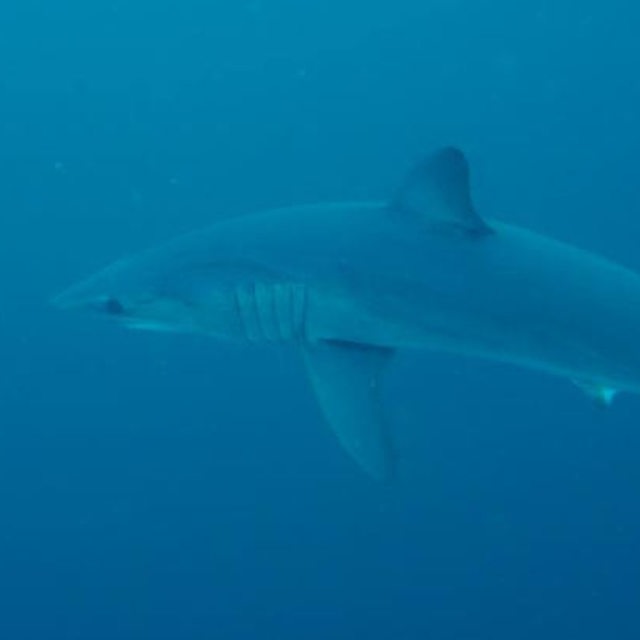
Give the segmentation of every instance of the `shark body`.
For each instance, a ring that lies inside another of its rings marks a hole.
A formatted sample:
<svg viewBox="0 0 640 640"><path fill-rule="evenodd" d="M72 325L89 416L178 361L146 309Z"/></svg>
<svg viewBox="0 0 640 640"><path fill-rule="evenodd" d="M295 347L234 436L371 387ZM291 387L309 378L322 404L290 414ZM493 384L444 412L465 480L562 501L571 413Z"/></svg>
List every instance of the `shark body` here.
<svg viewBox="0 0 640 640"><path fill-rule="evenodd" d="M417 165L391 202L341 203L286 208L231 219L116 263L56 297L57 306L86 308L105 313L133 328L196 332L231 340L293 344L301 350L309 378L326 419L345 449L370 474L384 479L393 472L393 458L380 397L380 379L395 350L403 348L439 350L509 362L570 378L593 396L607 403L618 390L640 393L640 274L595 255L513 225L479 217L471 200L468 164L460 151L446 147Z"/></svg>

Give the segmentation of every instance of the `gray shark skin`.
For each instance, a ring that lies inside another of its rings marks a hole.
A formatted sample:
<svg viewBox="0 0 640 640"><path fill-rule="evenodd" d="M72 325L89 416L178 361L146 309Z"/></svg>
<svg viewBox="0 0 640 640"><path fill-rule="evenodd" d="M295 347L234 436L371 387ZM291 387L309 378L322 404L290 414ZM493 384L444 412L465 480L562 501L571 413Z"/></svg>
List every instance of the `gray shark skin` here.
<svg viewBox="0 0 640 640"><path fill-rule="evenodd" d="M324 416L347 452L375 478L392 476L394 461L380 396L380 379L394 352L402 348L439 350L513 363L571 379L596 398L608 403L616 390L640 393L640 275L605 259L515 226L478 216L470 195L468 165L462 153L454 148L441 149L415 167L391 201L378 203L338 203L286 208L226 220L163 246L119 261L59 295L53 302L61 308L83 308L106 314L132 328L200 333L227 340L290 344L299 349Z"/></svg>

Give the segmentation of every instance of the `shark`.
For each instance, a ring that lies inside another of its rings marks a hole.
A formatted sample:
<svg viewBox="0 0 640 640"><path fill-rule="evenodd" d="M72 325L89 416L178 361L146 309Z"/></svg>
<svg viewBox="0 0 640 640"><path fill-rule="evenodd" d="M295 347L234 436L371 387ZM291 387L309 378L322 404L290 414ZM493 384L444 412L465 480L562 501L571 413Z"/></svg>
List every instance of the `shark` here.
<svg viewBox="0 0 640 640"><path fill-rule="evenodd" d="M409 349L448 352L509 363L559 376L574 382L592 397L607 405L618 391L640 393L640 274L597 255L500 220L481 216L472 200L469 165L463 151L444 146L419 160L390 199L378 202L340 202L287 207L223 219L204 230L184 235L161 246L119 260L52 299L58 308L86 310L105 315L132 329L198 333L224 340L292 346L298 350L323 416L346 452L372 477L384 480L394 476L396 458L382 396L382 378L398 350Z"/></svg>

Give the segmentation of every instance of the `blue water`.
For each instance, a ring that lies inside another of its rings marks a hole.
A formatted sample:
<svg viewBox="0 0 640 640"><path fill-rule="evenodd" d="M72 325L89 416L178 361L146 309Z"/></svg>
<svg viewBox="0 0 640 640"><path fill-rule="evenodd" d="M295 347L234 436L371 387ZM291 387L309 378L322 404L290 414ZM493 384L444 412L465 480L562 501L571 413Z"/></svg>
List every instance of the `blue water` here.
<svg viewBox="0 0 640 640"><path fill-rule="evenodd" d="M503 366L425 354L399 354L386 389L402 474L391 487L380 487L358 472L322 423L294 352L233 347L200 338L125 332L105 322L53 310L46 298L114 258L229 215L284 203L390 196L413 159L440 144L460 144L469 154L479 210L560 237L640 269L640 192L637 153L640 146L640 11L629 2L474 0L180 0L19 0L0 8L0 639L324 639L472 640L640 638L640 398L623 397L602 412L567 382Z"/></svg>

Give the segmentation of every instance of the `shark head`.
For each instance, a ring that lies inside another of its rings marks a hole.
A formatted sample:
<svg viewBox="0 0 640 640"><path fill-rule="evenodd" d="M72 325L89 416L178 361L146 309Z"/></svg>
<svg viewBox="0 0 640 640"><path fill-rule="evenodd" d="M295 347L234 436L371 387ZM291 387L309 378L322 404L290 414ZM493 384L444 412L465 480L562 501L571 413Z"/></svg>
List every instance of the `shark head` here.
<svg viewBox="0 0 640 640"><path fill-rule="evenodd" d="M129 329L201 333L220 338L234 340L285 339L299 330L301 325L304 293L298 286L280 282L272 273L258 265L244 261L216 260L204 255L191 237L187 236L173 245L120 260L52 298L53 305L59 309L84 311L108 317ZM278 317L270 313L277 308Z"/></svg>
<svg viewBox="0 0 640 640"><path fill-rule="evenodd" d="M186 297L178 289L171 290L167 285L166 275L161 270L155 269L145 259L134 258L118 261L88 278L72 286L52 298L53 305L60 309L85 311L111 318L128 328L161 331L188 331L194 328L194 313Z"/></svg>

